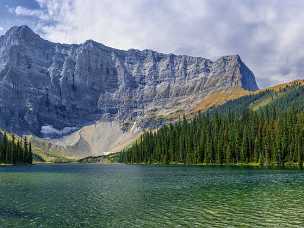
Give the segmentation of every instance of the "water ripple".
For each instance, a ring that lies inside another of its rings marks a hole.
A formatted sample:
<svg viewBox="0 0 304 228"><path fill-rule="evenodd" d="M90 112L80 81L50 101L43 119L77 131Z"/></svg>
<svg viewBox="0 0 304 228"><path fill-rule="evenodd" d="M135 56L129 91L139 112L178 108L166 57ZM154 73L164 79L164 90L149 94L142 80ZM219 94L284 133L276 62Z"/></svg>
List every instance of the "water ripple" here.
<svg viewBox="0 0 304 228"><path fill-rule="evenodd" d="M173 167L137 166L115 165L108 166L90 165L61 165L43 166L38 165L30 168L12 168L0 170L0 224L5 224L5 227L304 227L304 206L302 202L304 195L304 172L293 170L275 170L205 167Z"/></svg>

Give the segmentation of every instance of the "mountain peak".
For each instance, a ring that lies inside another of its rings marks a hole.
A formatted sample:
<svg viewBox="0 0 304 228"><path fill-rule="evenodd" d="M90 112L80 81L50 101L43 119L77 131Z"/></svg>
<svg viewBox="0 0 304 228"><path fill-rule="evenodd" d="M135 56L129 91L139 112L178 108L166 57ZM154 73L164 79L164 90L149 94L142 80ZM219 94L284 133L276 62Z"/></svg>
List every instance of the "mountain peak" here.
<svg viewBox="0 0 304 228"><path fill-rule="evenodd" d="M21 35L30 34L35 34L31 28L26 25L22 25L20 26L14 26L9 29L6 33L7 34L23 34Z"/></svg>
<svg viewBox="0 0 304 228"><path fill-rule="evenodd" d="M28 27L29 26L13 26L1 39L0 46L0 81L0 91L6 91L0 94L0 108L8 112L0 112L0 127L23 134L31 132L37 135L43 135L43 126L51 126L59 132L66 127L79 127L96 120L131 122L138 119L138 127L153 127L162 124L163 120L159 119L152 123L144 122L155 112L161 113L164 107L173 111L191 109L191 105L213 91L240 88L248 90L256 90L257 86L253 74L240 59L238 55L225 56L214 62L202 57L194 57L183 55L165 54L150 50L135 50L123 51L89 40L81 44L63 44L55 43L42 39ZM10 116L6 113L16 113Z"/></svg>
<svg viewBox="0 0 304 228"><path fill-rule="evenodd" d="M240 56L237 54L233 55L229 55L223 56L218 58L215 62L227 62L236 63L243 64L243 63Z"/></svg>
<svg viewBox="0 0 304 228"><path fill-rule="evenodd" d="M245 90L254 91L259 89L254 75L253 73L248 67L241 59L241 57L237 54L235 55L229 55L221 57L214 62L215 65L217 69L221 70L228 71L230 76L231 76L231 81Z"/></svg>
<svg viewBox="0 0 304 228"><path fill-rule="evenodd" d="M21 40L26 41L31 41L39 39L41 39L39 35L34 32L31 28L26 25L21 25L23 26L14 26L9 29L5 34L5 36L10 38L13 39Z"/></svg>
<svg viewBox="0 0 304 228"><path fill-rule="evenodd" d="M254 91L259 89L259 88L256 81L254 74L248 67L241 59L240 56L237 55L237 62L239 66L239 70L241 75L242 75L241 80L242 87L247 90Z"/></svg>

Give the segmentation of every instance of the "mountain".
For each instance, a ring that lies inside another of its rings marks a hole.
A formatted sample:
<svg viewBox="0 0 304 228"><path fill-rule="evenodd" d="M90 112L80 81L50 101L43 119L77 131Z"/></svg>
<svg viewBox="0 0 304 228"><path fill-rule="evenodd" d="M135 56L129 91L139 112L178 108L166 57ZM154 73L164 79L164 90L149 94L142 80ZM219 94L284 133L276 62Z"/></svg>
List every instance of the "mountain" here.
<svg viewBox="0 0 304 228"><path fill-rule="evenodd" d="M26 26L13 27L0 38L0 127L15 133L33 135L39 138L51 138L50 143L67 155L80 157L93 154L99 155L111 151L117 151L139 136L144 128L156 128L165 124L169 115L177 117L184 113L190 112L207 95L216 91L223 91L236 88L248 91L254 91L258 89L253 73L242 61L238 55L225 56L213 61L200 57L193 57L184 55L164 54L149 50L118 50L90 40L82 44L62 44L50 42L43 39Z"/></svg>
<svg viewBox="0 0 304 228"><path fill-rule="evenodd" d="M156 132L146 132L137 141L114 158L122 162L131 163L179 163L196 164L200 163L209 164L229 164L263 166L296 166L303 167L304 157L304 81L294 81L294 82L281 85L266 89L226 102L225 104L213 107L189 120L184 119L172 124L162 127Z"/></svg>

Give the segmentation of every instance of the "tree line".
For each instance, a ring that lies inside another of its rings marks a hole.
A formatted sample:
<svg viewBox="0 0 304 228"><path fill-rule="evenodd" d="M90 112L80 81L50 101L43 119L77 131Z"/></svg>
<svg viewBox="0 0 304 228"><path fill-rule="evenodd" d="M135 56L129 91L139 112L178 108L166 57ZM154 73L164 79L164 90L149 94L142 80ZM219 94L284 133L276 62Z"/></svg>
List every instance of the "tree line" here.
<svg viewBox="0 0 304 228"><path fill-rule="evenodd" d="M266 91L261 94L247 96L237 100L233 101L204 113L200 114L190 121L184 118L176 123L165 126L155 132L149 131L145 132L138 141L128 148L122 151L119 156L119 161L127 163L173 163L196 164L202 163L207 164L245 164L254 163L258 165L271 166L284 166L287 164L295 164L302 167L304 158L304 95L304 88L297 86L289 90L278 93L271 91ZM272 99L269 105L266 105L256 111L251 111L250 106L261 98L266 99Z"/></svg>
<svg viewBox="0 0 304 228"><path fill-rule="evenodd" d="M21 164L19 163L26 164L32 164L33 156L31 142L28 141L27 137L22 137L18 138L13 134L8 135L5 131L2 135L1 133L0 142L0 163L5 164Z"/></svg>

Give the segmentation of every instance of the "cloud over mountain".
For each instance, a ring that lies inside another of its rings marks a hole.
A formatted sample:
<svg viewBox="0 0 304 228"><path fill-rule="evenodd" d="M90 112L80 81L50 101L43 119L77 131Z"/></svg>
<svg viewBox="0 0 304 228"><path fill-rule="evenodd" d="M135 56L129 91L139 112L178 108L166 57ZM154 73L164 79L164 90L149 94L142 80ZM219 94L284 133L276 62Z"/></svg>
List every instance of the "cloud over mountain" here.
<svg viewBox="0 0 304 228"><path fill-rule="evenodd" d="M143 49L147 48L159 51L200 56L214 57L230 54L240 54L244 60L253 70L262 86L303 77L303 69L304 52L301 47L304 36L304 27L303 22L304 16L301 12L304 6L304 1L286 1L272 0L266 1L260 0L254 1L220 0L216 1L208 0L203 1L199 0L169 0L165 1L157 0L130 0L126 3L122 0L113 1L109 0L91 0L85 3L81 0L36 0L39 5L39 9L31 9L19 6L15 10L16 15L34 17L37 21L36 31L40 32L46 38L57 42L80 43L88 39L94 39L107 45L123 49L134 48Z"/></svg>

